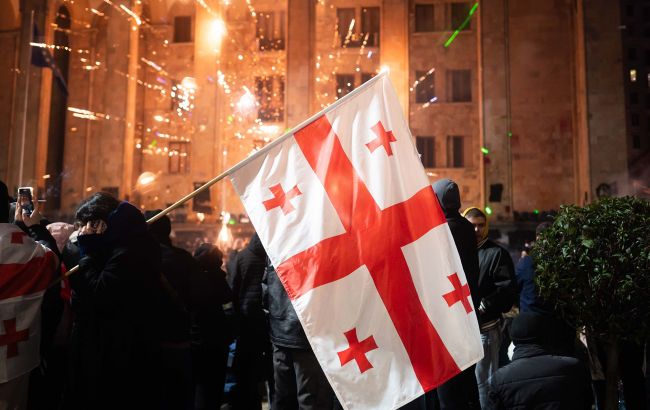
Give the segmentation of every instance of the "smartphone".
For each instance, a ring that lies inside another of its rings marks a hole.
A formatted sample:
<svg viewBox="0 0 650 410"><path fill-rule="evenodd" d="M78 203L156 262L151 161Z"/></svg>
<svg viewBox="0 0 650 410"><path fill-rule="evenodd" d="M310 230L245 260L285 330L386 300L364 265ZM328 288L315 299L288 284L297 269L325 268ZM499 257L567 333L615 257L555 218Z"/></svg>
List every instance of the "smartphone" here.
<svg viewBox="0 0 650 410"><path fill-rule="evenodd" d="M17 202L22 206L23 212L30 214L34 211L33 194L33 187L19 187L18 190Z"/></svg>

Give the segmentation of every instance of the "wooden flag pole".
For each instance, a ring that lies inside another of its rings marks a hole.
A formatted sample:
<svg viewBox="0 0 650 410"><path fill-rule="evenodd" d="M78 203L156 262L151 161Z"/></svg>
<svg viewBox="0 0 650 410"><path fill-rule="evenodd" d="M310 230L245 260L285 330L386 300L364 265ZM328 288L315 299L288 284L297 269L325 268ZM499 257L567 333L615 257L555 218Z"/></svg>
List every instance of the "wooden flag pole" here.
<svg viewBox="0 0 650 410"><path fill-rule="evenodd" d="M382 70L379 74L358 87L337 101L307 119L294 128L289 130L255 153L231 167L207 182L192 192L183 197L145 222L150 224L156 221L182 205L227 176L245 166L258 157L265 154L272 149L283 142L292 135L301 130L318 118L324 115L369 87L388 74L388 70ZM65 278L75 273L79 270L79 264L68 271L65 275ZM54 282L51 286L59 282L60 278Z"/></svg>

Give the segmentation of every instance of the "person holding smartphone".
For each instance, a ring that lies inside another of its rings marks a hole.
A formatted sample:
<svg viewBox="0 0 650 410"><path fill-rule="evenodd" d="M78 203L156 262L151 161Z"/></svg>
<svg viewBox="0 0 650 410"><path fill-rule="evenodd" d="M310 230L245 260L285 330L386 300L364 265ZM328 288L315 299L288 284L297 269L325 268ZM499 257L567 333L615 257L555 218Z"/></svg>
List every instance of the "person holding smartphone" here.
<svg viewBox="0 0 650 410"><path fill-rule="evenodd" d="M41 321L39 313L45 290L54 279L58 266L58 253L55 240L40 222L42 218L36 205L29 211L23 207L24 202L20 200L16 204L14 224L9 223L9 197L6 185L0 181L0 320L4 323L3 336L7 336L11 342L6 345L6 356L0 360L0 408L22 409L27 408L27 403L30 371L38 366L40 361L40 343Z"/></svg>

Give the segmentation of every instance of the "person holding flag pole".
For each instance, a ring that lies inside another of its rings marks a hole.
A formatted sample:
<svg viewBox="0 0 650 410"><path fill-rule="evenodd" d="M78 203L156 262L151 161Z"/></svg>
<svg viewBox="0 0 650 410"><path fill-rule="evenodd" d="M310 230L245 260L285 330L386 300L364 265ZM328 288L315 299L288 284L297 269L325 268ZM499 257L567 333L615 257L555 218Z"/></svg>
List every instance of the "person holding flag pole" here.
<svg viewBox="0 0 650 410"><path fill-rule="evenodd" d="M225 171L149 220L153 222L225 177L229 176L291 301L317 359L343 408L348 409L397 409L447 381L482 358L483 352L477 320L465 274L446 220L423 168L388 74L385 70L330 106L305 121L245 160Z"/></svg>

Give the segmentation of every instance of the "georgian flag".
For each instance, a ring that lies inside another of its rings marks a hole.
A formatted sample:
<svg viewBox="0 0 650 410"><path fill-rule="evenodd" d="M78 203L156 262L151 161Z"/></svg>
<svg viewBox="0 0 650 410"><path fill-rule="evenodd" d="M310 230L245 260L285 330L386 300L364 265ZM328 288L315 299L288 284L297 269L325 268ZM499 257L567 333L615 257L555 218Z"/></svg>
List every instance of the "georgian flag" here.
<svg viewBox="0 0 650 410"><path fill-rule="evenodd" d="M0 383L4 383L29 372L39 364L40 358L39 352L40 340L40 308L44 292L53 278L59 260L52 251L37 243L14 224L0 223Z"/></svg>
<svg viewBox="0 0 650 410"><path fill-rule="evenodd" d="M230 177L293 304L315 354L343 407L347 409L392 409L400 407L439 385L478 361L483 355L479 329L468 286L455 245L441 208L425 174L393 88L386 74L382 73L308 123L231 173Z"/></svg>

